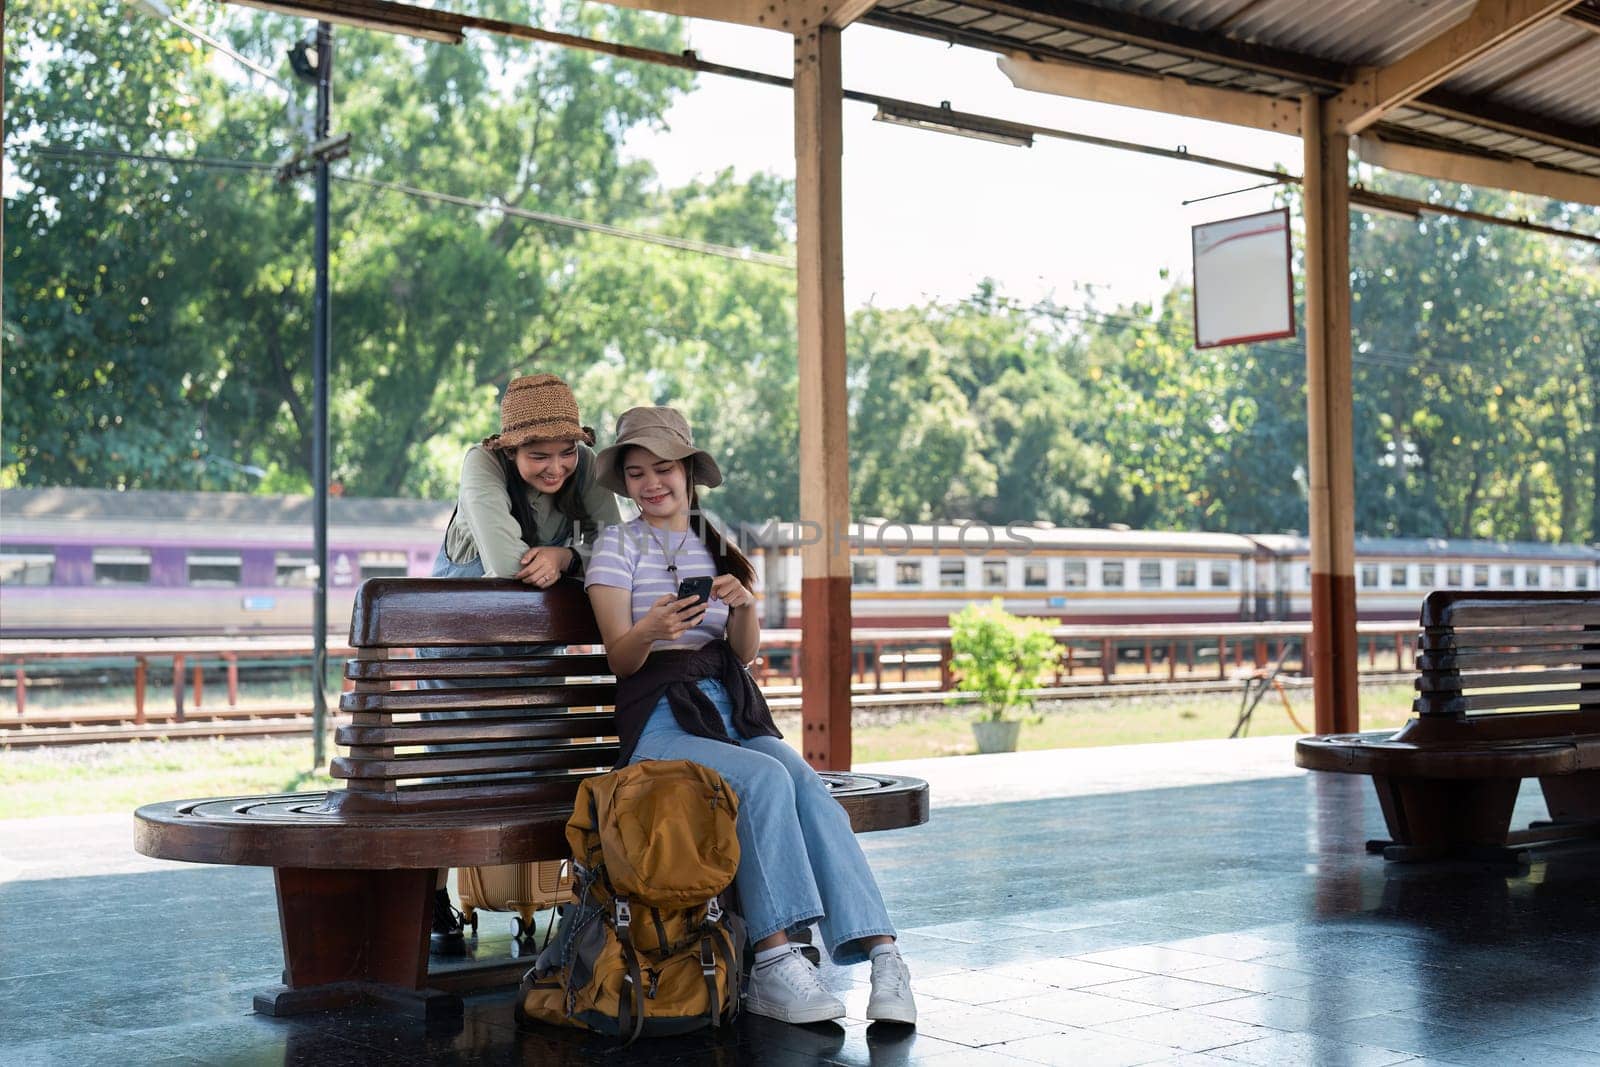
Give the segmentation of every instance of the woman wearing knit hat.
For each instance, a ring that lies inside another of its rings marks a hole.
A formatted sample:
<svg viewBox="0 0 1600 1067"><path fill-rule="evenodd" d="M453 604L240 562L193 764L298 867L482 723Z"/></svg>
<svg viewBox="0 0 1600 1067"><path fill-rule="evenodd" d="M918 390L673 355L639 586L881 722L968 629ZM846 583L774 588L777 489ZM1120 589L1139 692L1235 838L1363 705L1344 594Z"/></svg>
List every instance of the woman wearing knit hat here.
<svg viewBox="0 0 1600 1067"><path fill-rule="evenodd" d="M434 576L512 578L543 588L565 573L580 573L581 564L576 547L591 545L602 527L621 521L615 496L597 481L592 431L581 425L577 403L568 385L552 374L513 378L502 397L500 432L469 449L463 461L458 502L433 569Z"/></svg>
<svg viewBox="0 0 1600 1067"><path fill-rule="evenodd" d="M602 528L620 523L617 498L598 481L593 432L581 425L577 403L568 385L552 374L513 378L502 397L499 433L470 448L463 459L457 507L450 520L432 570L433 577L514 579L545 589L565 574L582 575L581 549L592 545ZM452 905L442 871L436 891L432 943L436 952L460 952L464 947L462 917ZM420 656L515 655L531 649L487 646L479 649L418 649ZM518 680L473 679L466 684L476 687L523 684ZM440 711L424 717L446 717L468 713Z"/></svg>
<svg viewBox="0 0 1600 1067"><path fill-rule="evenodd" d="M744 1000L745 1011L801 1025L843 1017L846 1007L824 985L816 968L787 934L817 921L827 949L836 965L871 961L868 1021L914 1024L916 1011L909 974L877 884L843 810L816 773L782 737L746 666L757 654L760 637L752 564L699 511L697 486L714 489L724 478L715 460L695 443L685 417L670 407L642 407L625 411L618 421L616 441L598 455L599 482L635 502L641 517L604 531L588 563L585 582L617 685L616 712L621 764L649 759L686 759L718 771L740 797L736 827L741 857L735 882L755 958ZM688 595L698 582L710 595Z"/></svg>

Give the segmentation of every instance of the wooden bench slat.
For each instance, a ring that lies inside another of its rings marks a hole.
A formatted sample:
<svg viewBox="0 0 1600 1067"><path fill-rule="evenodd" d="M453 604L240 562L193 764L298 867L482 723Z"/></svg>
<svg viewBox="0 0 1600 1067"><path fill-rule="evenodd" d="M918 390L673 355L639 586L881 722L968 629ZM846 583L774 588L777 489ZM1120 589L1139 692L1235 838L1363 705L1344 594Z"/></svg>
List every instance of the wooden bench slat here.
<svg viewBox="0 0 1600 1067"><path fill-rule="evenodd" d="M1591 713L1568 709L1564 710L1513 711L1448 720L1432 717L1415 717L1392 735L1393 741L1422 744L1440 744L1541 741L1553 739L1569 740L1590 735L1600 736L1600 729Z"/></svg>
<svg viewBox="0 0 1600 1067"><path fill-rule="evenodd" d="M601 772L597 770L576 771L560 770L522 776L514 782L417 783L389 792L367 792L349 788L328 793L326 804L329 812L409 812L419 819L428 819L431 812L466 810L477 808L513 808L562 802L567 806L564 815L570 815L579 780ZM562 858L559 853L545 858Z"/></svg>
<svg viewBox="0 0 1600 1067"><path fill-rule="evenodd" d="M609 712L570 712L557 715L515 718L482 718L467 720L444 720L376 726L368 725L348 725L339 727L335 736L336 743L342 746L385 746L400 747L457 742L535 740L562 737L606 737L615 735L615 716Z"/></svg>
<svg viewBox="0 0 1600 1067"><path fill-rule="evenodd" d="M398 780L447 776L455 777L540 770L610 767L618 756L619 746L615 741L585 743L558 744L512 752L479 749L459 754L436 753L388 758L372 758L355 755L335 758L331 763L329 773L331 777L373 780Z"/></svg>
<svg viewBox="0 0 1600 1067"><path fill-rule="evenodd" d="M587 708L615 705L616 683L610 682L569 684L470 689L466 688L426 689L392 691L350 692L341 695L340 708L347 713L406 712L517 708L583 707Z"/></svg>
<svg viewBox="0 0 1600 1067"><path fill-rule="evenodd" d="M1564 628L1498 627L1470 630L1429 628L1422 631L1419 638L1419 647L1426 649L1462 649L1484 647L1530 645L1537 646L1570 644L1576 646L1600 644L1600 634L1577 626Z"/></svg>
<svg viewBox="0 0 1600 1067"><path fill-rule="evenodd" d="M1600 682L1600 670L1556 670L1529 672L1457 672L1425 671L1420 673L1415 683L1417 690L1425 692L1445 691L1454 692L1535 684L1546 687L1558 685Z"/></svg>
<svg viewBox="0 0 1600 1067"><path fill-rule="evenodd" d="M1574 708L1600 707L1600 690L1560 690L1494 694L1475 694L1446 699L1417 698L1413 707L1418 713L1456 715L1478 711L1492 711L1498 709L1520 709L1543 708L1554 710L1570 710Z"/></svg>
<svg viewBox="0 0 1600 1067"><path fill-rule="evenodd" d="M1430 615L1425 614L1422 621L1423 628L1453 627L1459 629L1486 627L1600 626L1600 604L1579 595L1559 594L1532 600L1536 593L1508 593L1503 598L1491 599L1489 594L1463 594L1437 602L1440 606Z"/></svg>
<svg viewBox="0 0 1600 1067"><path fill-rule="evenodd" d="M369 648L453 647L545 643L565 645L600 645L602 641L580 581L565 577L547 590L538 590L515 581L479 579L402 579L374 578L361 583L352 610L351 646ZM530 642L530 635L538 635L539 642Z"/></svg>
<svg viewBox="0 0 1600 1067"><path fill-rule="evenodd" d="M1542 649L1516 652L1451 653L1447 652L1420 652L1415 659L1419 671L1437 672L1442 671L1491 669L1514 666L1543 666L1551 662L1551 653ZM1560 658L1560 666L1600 664L1600 649L1567 651Z"/></svg>
<svg viewBox="0 0 1600 1067"><path fill-rule="evenodd" d="M346 661L345 677L353 681L402 681L424 679L452 679L478 677L611 677L610 667L604 654L579 654L510 658L480 657L371 660L351 659Z"/></svg>

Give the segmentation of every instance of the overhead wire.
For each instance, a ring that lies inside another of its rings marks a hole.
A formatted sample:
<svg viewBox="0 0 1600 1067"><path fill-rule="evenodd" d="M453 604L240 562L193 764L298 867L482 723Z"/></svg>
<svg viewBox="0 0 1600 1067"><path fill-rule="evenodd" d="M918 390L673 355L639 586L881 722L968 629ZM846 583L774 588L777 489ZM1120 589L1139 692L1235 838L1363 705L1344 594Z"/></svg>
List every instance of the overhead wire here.
<svg viewBox="0 0 1600 1067"><path fill-rule="evenodd" d="M625 227L509 205L503 202L482 200L358 175L334 174L336 181L391 191L419 199L497 213L513 218L616 238L652 244L673 249L788 270L794 270L794 260L777 254ZM185 157L154 153L139 153L111 149L28 145L22 150L54 160L93 159L194 166L276 174L282 167L277 163L209 157Z"/></svg>
<svg viewBox="0 0 1600 1067"><path fill-rule="evenodd" d="M499 213L506 216L588 232L739 261L792 270L796 266L793 259L774 254L596 222L527 209L496 201L485 201L357 175L341 174L334 176L336 180L400 193L424 200Z"/></svg>

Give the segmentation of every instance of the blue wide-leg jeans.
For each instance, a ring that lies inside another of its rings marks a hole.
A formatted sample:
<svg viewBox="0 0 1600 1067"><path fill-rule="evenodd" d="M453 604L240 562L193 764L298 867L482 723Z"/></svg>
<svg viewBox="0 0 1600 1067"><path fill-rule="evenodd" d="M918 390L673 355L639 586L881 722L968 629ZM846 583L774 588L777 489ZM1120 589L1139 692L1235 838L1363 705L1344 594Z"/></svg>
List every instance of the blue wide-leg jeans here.
<svg viewBox="0 0 1600 1067"><path fill-rule="evenodd" d="M839 964L862 962L867 956L860 939L894 934L881 894L843 808L830 794L827 785L792 747L778 737L753 737L734 744L688 734L679 726L665 697L653 711L639 739L632 761L686 759L719 772L740 800L736 826L742 855L735 881L751 944L778 932L818 922L832 961ZM719 681L705 678L697 684L719 710L729 737L736 737L728 694Z"/></svg>

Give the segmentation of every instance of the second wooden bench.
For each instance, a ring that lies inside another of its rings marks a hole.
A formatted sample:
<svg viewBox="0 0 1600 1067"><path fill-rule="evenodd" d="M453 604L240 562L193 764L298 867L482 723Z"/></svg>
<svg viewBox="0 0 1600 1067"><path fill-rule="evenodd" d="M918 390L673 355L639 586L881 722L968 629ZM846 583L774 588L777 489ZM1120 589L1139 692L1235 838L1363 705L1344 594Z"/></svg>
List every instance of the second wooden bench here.
<svg viewBox="0 0 1600 1067"><path fill-rule="evenodd" d="M1499 592L1437 591L1426 597L1421 614L1415 716L1401 730L1304 738L1297 743L1296 762L1307 769L1371 775L1391 839L1368 844L1392 861L1458 857L1521 860L1528 845L1600 835L1600 594L1589 592ZM1518 831L1509 826L1521 781L1537 777L1551 818Z"/></svg>

